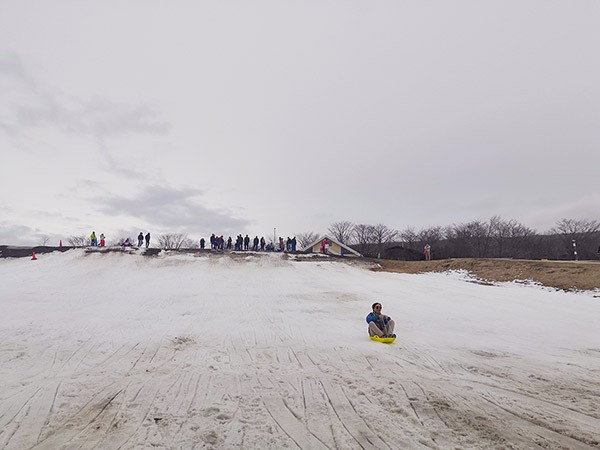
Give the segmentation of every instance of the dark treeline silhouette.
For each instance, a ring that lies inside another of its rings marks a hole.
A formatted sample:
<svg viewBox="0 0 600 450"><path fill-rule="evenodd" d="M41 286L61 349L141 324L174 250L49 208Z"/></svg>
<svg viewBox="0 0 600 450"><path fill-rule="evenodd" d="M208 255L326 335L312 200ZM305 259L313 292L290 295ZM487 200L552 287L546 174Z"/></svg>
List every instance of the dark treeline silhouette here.
<svg viewBox="0 0 600 450"><path fill-rule="evenodd" d="M431 247L431 259L462 258L506 258L529 259L584 260L596 259L600 258L600 222L593 220L562 219L548 232L541 234L521 224L515 220L507 220L495 216L487 220L476 220L464 223L424 228L419 230L409 227L403 230L394 230L382 224L375 225L357 224L347 221L332 223L328 230L331 235L344 244L350 245L365 256L405 260L425 260L424 249L428 243Z"/></svg>

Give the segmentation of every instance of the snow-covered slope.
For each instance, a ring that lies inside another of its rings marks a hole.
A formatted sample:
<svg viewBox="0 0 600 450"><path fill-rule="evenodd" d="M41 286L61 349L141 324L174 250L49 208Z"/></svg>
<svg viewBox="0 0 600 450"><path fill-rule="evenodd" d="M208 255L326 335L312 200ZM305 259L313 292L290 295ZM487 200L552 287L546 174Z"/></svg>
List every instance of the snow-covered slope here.
<svg viewBox="0 0 600 450"><path fill-rule="evenodd" d="M410 275L371 272L365 267L327 259L299 261L273 254L193 255L161 254L157 257L115 253L86 253L82 250L42 255L34 262L27 258L0 260L0 448L39 448L371 448L594 448L600 439L600 332L600 301L589 294L557 292L517 285L485 286L472 283L461 273ZM364 319L374 301L383 302L383 312L395 318L398 339L392 346L369 341Z"/></svg>

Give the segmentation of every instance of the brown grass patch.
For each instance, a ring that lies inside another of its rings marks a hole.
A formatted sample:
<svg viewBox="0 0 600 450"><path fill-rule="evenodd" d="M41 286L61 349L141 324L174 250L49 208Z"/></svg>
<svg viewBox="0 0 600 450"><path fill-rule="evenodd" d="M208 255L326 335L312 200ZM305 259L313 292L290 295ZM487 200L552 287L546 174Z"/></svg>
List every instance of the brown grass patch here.
<svg viewBox="0 0 600 450"><path fill-rule="evenodd" d="M569 290L592 290L600 287L600 262L590 261L567 261L488 259L446 259L448 260L416 261L372 260L381 266L372 270L405 273L442 272L452 270L467 270L481 280L503 282L517 280L533 280L546 286Z"/></svg>

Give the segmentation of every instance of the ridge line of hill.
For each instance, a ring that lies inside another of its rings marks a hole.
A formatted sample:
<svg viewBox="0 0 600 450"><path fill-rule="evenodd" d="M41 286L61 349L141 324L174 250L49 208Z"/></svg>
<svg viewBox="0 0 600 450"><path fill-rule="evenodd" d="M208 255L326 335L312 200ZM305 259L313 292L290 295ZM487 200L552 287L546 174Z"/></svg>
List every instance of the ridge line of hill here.
<svg viewBox="0 0 600 450"><path fill-rule="evenodd" d="M483 282L507 282L523 280L530 280L548 287L566 290L591 290L600 289L600 261L517 260L513 259L469 258L457 258L427 261L406 261L366 258L362 259L346 258L331 258L337 261L345 261L349 263L365 263L370 270L400 273L415 274L431 272L444 272L454 270L464 270L470 273ZM32 251L41 254L57 251L64 252L80 247L51 247L47 246L23 247L0 245L0 258L15 258L32 256ZM159 254L162 249L153 248L147 249L143 248L128 250L137 253L137 249L146 256L153 256ZM172 252L196 254L200 253L209 255L213 253L210 249L205 250L195 249L180 249ZM107 248L97 252L110 253L124 250L119 247ZM221 251L217 255L224 255Z"/></svg>

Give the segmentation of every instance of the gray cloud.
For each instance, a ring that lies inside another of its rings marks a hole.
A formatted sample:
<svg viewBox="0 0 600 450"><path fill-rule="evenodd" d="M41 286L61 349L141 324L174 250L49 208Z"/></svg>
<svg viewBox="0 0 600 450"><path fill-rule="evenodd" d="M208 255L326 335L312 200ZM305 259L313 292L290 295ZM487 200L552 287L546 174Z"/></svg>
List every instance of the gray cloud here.
<svg viewBox="0 0 600 450"><path fill-rule="evenodd" d="M151 226L157 227L165 232L180 232L193 233L213 231L219 233L238 233L242 231L250 224L248 220L237 218L229 212L222 210L212 210L201 205L198 198L204 193L200 190L193 188L184 188L178 189L165 186L153 185L144 189L140 194L133 196L120 196L112 195L101 198L95 198L99 211L108 215L124 215L134 217Z"/></svg>
<svg viewBox="0 0 600 450"><path fill-rule="evenodd" d="M9 223L0 223L0 244L5 245L26 245L31 244L32 238L36 231L31 228L23 225L17 225Z"/></svg>
<svg viewBox="0 0 600 450"><path fill-rule="evenodd" d="M5 100L4 110L0 109L0 127L11 134L21 134L26 130L41 126L53 126L66 133L101 138L116 137L131 134L166 134L171 126L167 121L159 117L158 113L148 105L117 102L102 98L92 98L82 99L73 97L52 89L33 79L29 74L19 56L13 53L0 54L0 94Z"/></svg>
<svg viewBox="0 0 600 450"><path fill-rule="evenodd" d="M169 125L166 121L159 119L155 111L147 105L130 105L112 102L104 99L91 99L77 102L73 109L59 111L61 119L60 124L64 130L72 133L106 137L123 135L131 133L150 133L163 134L168 131Z"/></svg>
<svg viewBox="0 0 600 450"><path fill-rule="evenodd" d="M98 137L97 142L98 148L104 162L104 169L112 174L117 175L129 180L136 180L140 182L147 181L149 177L147 172L131 167L120 165L113 156L106 141L103 137Z"/></svg>
<svg viewBox="0 0 600 450"><path fill-rule="evenodd" d="M0 222L0 245L10 245L21 246L42 245L46 239L47 241L46 245L58 245L59 241L62 237L49 233L45 233L41 230L23 225L5 222Z"/></svg>
<svg viewBox="0 0 600 450"><path fill-rule="evenodd" d="M20 58L13 52L5 52L4 54L0 54L0 76L9 79L11 79L16 82L30 87L33 83L27 74Z"/></svg>

